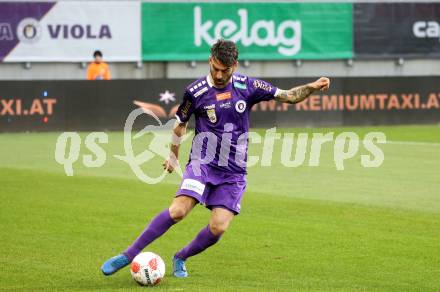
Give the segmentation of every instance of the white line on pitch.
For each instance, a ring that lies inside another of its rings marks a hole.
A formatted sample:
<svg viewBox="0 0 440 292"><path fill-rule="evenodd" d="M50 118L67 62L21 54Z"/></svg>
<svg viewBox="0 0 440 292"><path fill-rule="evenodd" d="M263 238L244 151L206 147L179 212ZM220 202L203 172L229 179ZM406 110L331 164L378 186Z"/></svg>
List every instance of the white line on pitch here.
<svg viewBox="0 0 440 292"><path fill-rule="evenodd" d="M392 144L403 145L420 146L440 146L440 143L430 142L424 142L406 141L386 141L386 144Z"/></svg>

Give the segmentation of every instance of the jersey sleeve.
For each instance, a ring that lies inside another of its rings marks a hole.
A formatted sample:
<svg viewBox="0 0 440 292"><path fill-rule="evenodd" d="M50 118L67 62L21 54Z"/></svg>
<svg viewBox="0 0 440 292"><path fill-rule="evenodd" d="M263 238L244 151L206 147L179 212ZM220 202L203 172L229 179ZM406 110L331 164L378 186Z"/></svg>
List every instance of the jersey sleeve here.
<svg viewBox="0 0 440 292"><path fill-rule="evenodd" d="M252 105L264 101L268 101L274 99L277 89L277 87L276 87L269 83L269 82L258 79L252 78L248 78L248 86L250 89L249 101Z"/></svg>
<svg viewBox="0 0 440 292"><path fill-rule="evenodd" d="M187 91L189 90L185 90L185 94L184 92L182 103L179 106L176 113L176 119L177 119L179 123L184 123L188 121L193 113L195 109L195 104L194 97Z"/></svg>

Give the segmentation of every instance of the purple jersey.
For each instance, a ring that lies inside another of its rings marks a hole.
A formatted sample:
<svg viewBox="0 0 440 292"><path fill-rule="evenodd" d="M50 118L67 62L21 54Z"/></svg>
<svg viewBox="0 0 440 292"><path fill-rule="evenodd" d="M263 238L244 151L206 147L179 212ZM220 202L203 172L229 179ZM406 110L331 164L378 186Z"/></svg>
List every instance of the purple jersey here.
<svg viewBox="0 0 440 292"><path fill-rule="evenodd" d="M246 173L249 121L250 111L253 105L262 101L268 101L274 98L277 88L267 82L252 78L234 72L231 82L224 88L215 88L208 77L199 79L188 86L185 91L182 102L177 110L176 117L179 122L187 122L193 113L195 117L195 127L196 135L193 140L190 161L199 161L220 170L236 173Z"/></svg>

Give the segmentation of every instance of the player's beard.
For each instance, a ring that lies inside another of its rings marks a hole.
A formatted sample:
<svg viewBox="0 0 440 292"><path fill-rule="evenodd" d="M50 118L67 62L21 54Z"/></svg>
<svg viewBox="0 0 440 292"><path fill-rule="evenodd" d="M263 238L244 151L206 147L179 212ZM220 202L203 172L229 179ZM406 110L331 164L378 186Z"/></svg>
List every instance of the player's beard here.
<svg viewBox="0 0 440 292"><path fill-rule="evenodd" d="M232 74L226 77L221 79L213 78L211 73L211 77L214 83L215 87L217 87L221 88L227 86L227 85L229 82L232 76Z"/></svg>

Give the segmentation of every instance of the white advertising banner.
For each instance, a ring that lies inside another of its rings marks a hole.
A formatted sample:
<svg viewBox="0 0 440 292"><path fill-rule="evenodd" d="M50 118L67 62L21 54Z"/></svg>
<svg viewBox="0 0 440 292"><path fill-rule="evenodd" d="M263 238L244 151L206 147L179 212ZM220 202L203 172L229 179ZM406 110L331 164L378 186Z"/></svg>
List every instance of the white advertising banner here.
<svg viewBox="0 0 440 292"><path fill-rule="evenodd" d="M0 13L0 60L7 62L21 62L25 61L36 62L67 62L90 61L95 50L103 51L105 61L139 61L141 57L141 21L140 2L104 1L63 1L61 2L8 2L0 3L0 10L6 13Z"/></svg>

